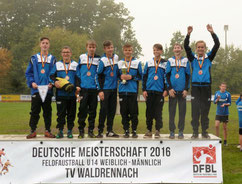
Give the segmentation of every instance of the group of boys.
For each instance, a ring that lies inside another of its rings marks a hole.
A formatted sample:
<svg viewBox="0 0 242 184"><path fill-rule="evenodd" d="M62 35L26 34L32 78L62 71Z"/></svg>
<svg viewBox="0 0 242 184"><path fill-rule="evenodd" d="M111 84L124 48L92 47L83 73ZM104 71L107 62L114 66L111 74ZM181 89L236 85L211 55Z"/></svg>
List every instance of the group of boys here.
<svg viewBox="0 0 242 184"><path fill-rule="evenodd" d="M78 116L79 132L79 138L84 138L85 133L84 129L86 125L85 121L88 115L88 135L91 139L95 137L102 138L103 136L105 119L107 119L107 137L120 137L113 130L113 123L116 110L117 100L117 88L119 93L120 109L124 133L123 137L128 138L130 135L130 120L131 122L132 137L137 139L138 111L138 105L137 98L139 82L142 80L142 84L143 96L146 101L146 117L147 131L144 137L147 138L152 137L152 130L153 118L156 122L155 129L155 138L160 138L160 130L163 126L162 117L162 112L164 101L164 97L169 94L169 119L170 138L174 140L176 127L174 122L177 102L179 109L179 121L178 126L179 130L178 139L184 138L183 132L185 123L186 105L186 98L190 85L190 60L192 71L192 119L193 133L192 138L198 138L199 119L201 115L202 135L203 138L209 138L207 131L209 122L208 117L211 101L211 63L214 58L219 47L219 41L211 25L207 25L207 29L211 34L214 40L215 44L211 52L206 54L206 45L204 41L198 41L196 44L196 54L194 54L189 46L189 39L193 28L189 26L186 38L184 43L184 47L187 54L187 58L182 56L183 47L179 44L175 44L173 50L174 56L167 61L162 59L163 49L161 44L154 44L153 49L154 58L145 63L143 72L141 62L132 56L133 52L133 46L127 43L123 47L124 58L120 60L114 52L114 44L110 41L103 41L104 54L101 57L95 54L96 48L96 44L94 40L87 41L86 46L87 52L81 55L78 63L71 59L72 53L71 48L66 46L61 49L62 60L56 61L55 57L48 53L50 42L47 37L41 38L40 43L41 52L31 57L29 65L26 71L27 84L31 88L32 96L30 124L31 132L26 138L32 138L36 137L36 129L39 118L39 114L42 106L46 130L45 137L54 138L55 136L50 132L51 118L51 97L53 92L52 88L56 86L57 122L57 127L59 131L56 138L64 138L63 130L67 118L67 138L73 138L72 131L74 124L76 113L76 100L80 103ZM98 100L97 95L100 99L100 107L98 131L98 135L96 137L93 132L95 125L96 112ZM42 102L38 91L38 85L48 85L48 93L44 102ZM64 80L68 82L63 86L61 82Z"/></svg>

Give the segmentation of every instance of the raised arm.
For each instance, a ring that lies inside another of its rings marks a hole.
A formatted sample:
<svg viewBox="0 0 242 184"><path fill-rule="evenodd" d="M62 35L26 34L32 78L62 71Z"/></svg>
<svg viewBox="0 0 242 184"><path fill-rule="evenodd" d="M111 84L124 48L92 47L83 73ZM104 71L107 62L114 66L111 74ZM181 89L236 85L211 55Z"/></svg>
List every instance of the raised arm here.
<svg viewBox="0 0 242 184"><path fill-rule="evenodd" d="M211 51L212 52L209 52L208 56L211 62L213 60L216 55L217 52L220 46L220 44L219 40L217 36L214 32L213 27L212 29L212 25L208 24L207 26L207 30L210 32L212 37L214 41L214 45Z"/></svg>
<svg viewBox="0 0 242 184"><path fill-rule="evenodd" d="M187 55L187 59L188 58L190 62L192 62L194 58L194 56L190 47L189 44L190 35L193 30L193 27L191 26L190 25L187 29L187 35L184 41L184 47Z"/></svg>

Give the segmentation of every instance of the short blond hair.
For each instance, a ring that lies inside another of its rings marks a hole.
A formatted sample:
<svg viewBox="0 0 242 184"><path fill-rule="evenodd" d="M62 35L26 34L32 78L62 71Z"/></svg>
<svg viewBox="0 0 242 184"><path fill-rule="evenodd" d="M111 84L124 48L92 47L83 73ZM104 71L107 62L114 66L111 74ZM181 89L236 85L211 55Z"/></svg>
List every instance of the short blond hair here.
<svg viewBox="0 0 242 184"><path fill-rule="evenodd" d="M97 47L96 41L94 40L88 40L86 43L86 48L88 45L92 45L96 47Z"/></svg>
<svg viewBox="0 0 242 184"><path fill-rule="evenodd" d="M205 45L205 49L206 47L206 43L202 40L200 40L196 42L195 46L197 47L197 44L202 43Z"/></svg>

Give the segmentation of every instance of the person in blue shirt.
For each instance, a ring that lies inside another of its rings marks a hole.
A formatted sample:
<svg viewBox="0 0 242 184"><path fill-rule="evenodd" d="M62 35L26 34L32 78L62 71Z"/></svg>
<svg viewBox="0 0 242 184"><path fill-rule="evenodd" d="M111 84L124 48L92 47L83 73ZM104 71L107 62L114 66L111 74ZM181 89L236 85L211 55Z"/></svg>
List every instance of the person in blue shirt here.
<svg viewBox="0 0 242 184"><path fill-rule="evenodd" d="M216 136L220 137L219 136L219 131L220 123L223 123L224 144L226 147L227 145L227 127L229 112L229 108L228 108L231 104L231 97L230 93L226 91L227 85L226 87L226 83L222 82L219 87L220 87L220 90L215 92L214 101L215 104L217 104L217 107L215 120Z"/></svg>
<svg viewBox="0 0 242 184"><path fill-rule="evenodd" d="M153 120L154 118L156 122L155 127L156 131L155 132L155 138L159 138L160 136L160 130L163 126L162 117L162 113L164 102L164 98L167 94L166 88L165 77L166 65L167 63L161 56L163 52L163 48L161 44L155 44L153 47L153 51L154 57L150 61L146 62L144 69L143 74L142 84L143 96L146 101L146 119L147 131L145 135L144 134L144 138L151 138L152 136L152 130Z"/></svg>
<svg viewBox="0 0 242 184"><path fill-rule="evenodd" d="M73 89L71 91L67 91L61 87L60 81L57 79L61 78L66 79L70 84L74 85L76 80L76 74L77 62L76 62L71 59L72 53L72 49L68 46L64 46L61 51L61 54L63 59L55 63L55 64L50 74L50 81L53 82L56 88L56 94L57 114L58 118L57 119L57 124L56 128L60 129L59 130L58 135L57 133L56 138L62 138L64 137L63 132L65 123L67 118L67 130L68 128L67 137L69 138L73 138L72 130L74 126L74 124L76 113L76 103L75 88L71 88Z"/></svg>
<svg viewBox="0 0 242 184"><path fill-rule="evenodd" d="M179 114L179 121L178 125L179 131L178 137L179 139L183 139L184 137L183 133L185 124L186 106L186 97L188 92L190 79L190 65L188 59L184 57L182 57L182 53L183 47L178 43L174 45L173 49L174 55L173 57L168 59L166 71L167 85L167 86L169 93L169 124L170 134L169 138L173 139L175 138L175 134L174 132L176 127L175 124L175 118L177 102L178 102Z"/></svg>
<svg viewBox="0 0 242 184"><path fill-rule="evenodd" d="M115 54L113 54L114 48L113 44L111 41L107 40L103 42L104 51L104 55L101 57L97 70L97 76L96 80L98 88L101 107L100 106L99 118L98 133L97 138L102 138L103 136L104 124L107 117L107 131L106 136L109 137L119 137L119 135L114 132L113 129L113 121L115 116L117 101L117 85L119 76L118 61L118 56Z"/></svg>
<svg viewBox="0 0 242 184"><path fill-rule="evenodd" d="M237 99L236 103L238 111L239 121L239 139L240 147L240 151L242 151L242 93L241 93L239 98Z"/></svg>
<svg viewBox="0 0 242 184"><path fill-rule="evenodd" d="M40 40L40 46L41 52L36 54L31 57L30 61L25 73L26 78L28 87L31 88L31 106L30 119L29 124L31 128L31 132L26 138L28 139L35 138L37 134L36 135L36 130L38 122L40 117L39 114L41 110L42 107L43 110L43 114L45 125L45 137L51 138L55 138L55 137L51 132L51 125L52 109L51 105L53 93L52 89L52 85L49 81L49 78L50 72L54 65L56 61L55 57L52 55L48 53L48 51L50 47L50 42L49 38L43 36ZM38 87L38 86L42 86L40 85L48 85L48 92L44 102L43 103L39 94Z"/></svg>
<svg viewBox="0 0 242 184"><path fill-rule="evenodd" d="M93 132L95 125L96 112L98 99L97 98L97 86L95 80L95 78L97 74L97 67L99 63L100 58L101 57L95 54L96 50L96 42L93 40L89 40L86 44L87 53L80 55L79 62L77 69L77 75L79 80L77 82L77 87L79 95L78 100L80 103L78 116L79 132L79 138L84 138L84 129L86 125L85 120L86 122L87 115L89 115L88 120L89 124L88 129L88 137L92 138L96 138Z"/></svg>
<svg viewBox="0 0 242 184"><path fill-rule="evenodd" d="M202 138L206 138L206 139L210 138L210 137L207 131L209 127L209 120L208 116L211 104L211 72L212 62L215 57L220 45L220 42L211 25L207 24L207 30L210 32L215 44L210 52L206 53L206 43L201 40L196 42L196 54L192 52L191 48L189 47L189 43L190 35L193 31L193 27L189 26L187 30L187 35L184 41L184 47L188 58L191 63L192 73L191 101L192 111L192 119L191 123L193 128L193 132L192 139L197 139L199 134L198 132L199 126L199 119L201 119L202 134Z"/></svg>
<svg viewBox="0 0 242 184"><path fill-rule="evenodd" d="M133 49L132 45L126 43L123 47L123 51L125 58L119 61L118 65L121 79L119 83L119 92L120 110L122 118L122 122L124 131L124 138L128 138L129 136L129 130L130 126L129 122L131 119L132 125L132 135L133 139L138 137L136 130L137 130L138 120L138 103L137 99L138 89L138 81L141 80L142 76L142 69L141 62L136 59L137 58L132 57Z"/></svg>

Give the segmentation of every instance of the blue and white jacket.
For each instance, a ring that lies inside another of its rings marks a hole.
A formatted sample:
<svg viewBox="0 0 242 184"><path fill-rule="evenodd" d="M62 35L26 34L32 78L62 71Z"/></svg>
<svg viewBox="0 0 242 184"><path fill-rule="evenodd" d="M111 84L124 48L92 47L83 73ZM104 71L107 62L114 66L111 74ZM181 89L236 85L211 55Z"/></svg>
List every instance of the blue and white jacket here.
<svg viewBox="0 0 242 184"><path fill-rule="evenodd" d="M171 57L173 58L169 58L167 63L166 72L167 86L168 90L173 89L178 92L179 91L181 91L188 90L190 86L190 65L188 59L183 57L177 62L180 62L176 64L179 65L176 67L175 57ZM177 79L176 76L178 73L179 77ZM180 65L180 69L179 67ZM177 70L178 68L178 72Z"/></svg>
<svg viewBox="0 0 242 184"><path fill-rule="evenodd" d="M75 85L76 77L76 70L78 63L72 60L71 61L69 70L67 75L64 67L64 65L63 60L61 60L57 62L56 63L51 71L50 76L50 82L53 83L56 81L56 77L65 78L67 76L69 77L69 80L68 80L71 84ZM62 89L56 89L56 97L74 97L75 95L75 90L74 90L70 93L69 93ZM69 63L66 63L66 69L68 69L69 65Z"/></svg>
<svg viewBox="0 0 242 184"><path fill-rule="evenodd" d="M99 92L100 91L106 90L110 90L112 91L117 89L118 78L120 77L119 73L118 64L118 56L115 54L113 54L114 62L113 71L110 66L113 65L113 59L111 58L108 59L105 54L101 57L97 70L97 76L96 80ZM113 73L113 76L111 76L111 73ZM109 63L111 62L111 64ZM110 62L109 61L110 59Z"/></svg>
<svg viewBox="0 0 242 184"><path fill-rule="evenodd" d="M242 102L241 97L239 97L236 102L238 112L240 125L242 124ZM240 128L242 128L241 126Z"/></svg>
<svg viewBox="0 0 242 184"><path fill-rule="evenodd" d="M121 80L120 79L119 86L119 93L133 93L137 94L138 92L138 81L142 79L142 67L141 62L134 58L132 58L130 66L129 72L126 73L132 76L132 78L131 80L127 80L125 84L122 84ZM125 59L123 59L119 61L118 64L120 76L122 75L122 66L125 65ZM131 61L127 61L127 66L129 66L129 62Z"/></svg>
<svg viewBox="0 0 242 184"><path fill-rule="evenodd" d="M97 76L97 68L100 61L100 56L96 55L95 54L92 61L92 57L89 57L89 66L91 61L92 64L89 70L88 70L87 66L87 62L88 54L86 53L81 55L80 54L78 65L76 74L79 80L78 84L76 85L78 86L82 89L97 89L97 84L95 80ZM88 77L87 72L90 72L91 75L89 76Z"/></svg>
<svg viewBox="0 0 242 184"><path fill-rule="evenodd" d="M31 56L31 58L28 66L26 70L25 75L27 82L28 87L31 88L31 93L32 95L36 93L38 93L38 89L36 89L32 88L32 83L34 82L38 85L48 85L49 83L49 79L50 73L56 61L56 59L53 55L49 54L48 54L46 62L43 68L42 65L40 53L36 53L38 54ZM52 89L49 89L48 92L49 94L53 94L53 93ZM45 70L45 73L41 73L42 68L43 69ZM43 61L45 61L45 56L42 56Z"/></svg>
<svg viewBox="0 0 242 184"><path fill-rule="evenodd" d="M190 35L187 35L184 42L184 46L187 56L187 57L191 63L192 73L192 86L207 86L211 85L212 80L211 79L211 70L212 62L219 48L220 44L219 40L216 34L214 33L212 34L211 34L215 44L211 51L205 54L205 56L203 64L201 70L199 64L199 63L202 64L202 61L203 57L200 57L196 54L194 54L189 46L189 43ZM199 74L200 69L202 72L202 74Z"/></svg>
<svg viewBox="0 0 242 184"><path fill-rule="evenodd" d="M155 69L154 58L147 62L146 62L143 73L142 88L143 91L151 92L155 92L162 93L165 89L166 91L166 80L165 78L167 61L163 59L162 58L160 62L157 71L156 75L155 73ZM155 75L156 76L159 78L156 80L154 80Z"/></svg>
<svg viewBox="0 0 242 184"><path fill-rule="evenodd" d="M229 115L229 110L228 106L221 107L221 105L226 104L232 105L231 104L231 97L230 93L226 91L222 93L223 92L217 91L216 90L214 98L214 102L216 105L216 101L219 95L220 97L220 98L218 102L217 101L217 106L216 115L226 116Z"/></svg>

